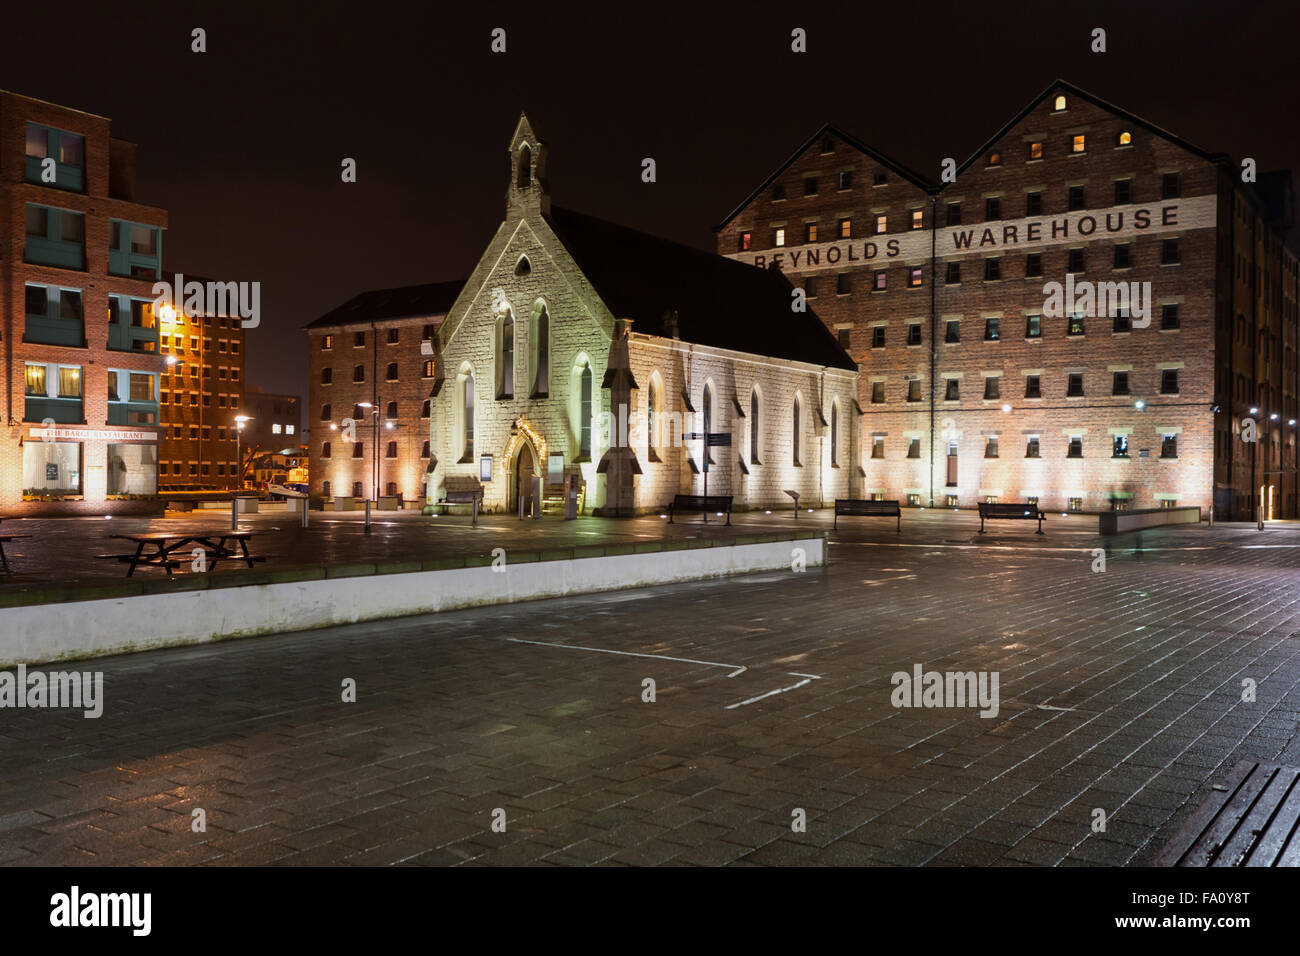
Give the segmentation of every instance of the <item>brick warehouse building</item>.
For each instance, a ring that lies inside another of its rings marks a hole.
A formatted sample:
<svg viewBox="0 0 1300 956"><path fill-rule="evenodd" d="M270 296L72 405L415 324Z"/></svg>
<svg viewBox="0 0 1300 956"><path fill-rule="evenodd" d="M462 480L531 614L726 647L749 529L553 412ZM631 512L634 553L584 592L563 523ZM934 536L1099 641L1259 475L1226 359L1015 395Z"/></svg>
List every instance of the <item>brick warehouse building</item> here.
<svg viewBox="0 0 1300 956"><path fill-rule="evenodd" d="M1254 517L1260 499L1267 517L1297 517L1297 272L1295 255L1283 244L1292 202L1289 174L1268 174L1248 186L1227 156L1211 154L1064 82L1056 81L958 168L956 183L937 185L831 126L817 133L717 227L719 252L789 274L859 363L866 493L921 504L970 506L979 500L1034 500L1055 511L1215 504L1221 516ZM1077 302L1052 316L1046 284L1151 283L1148 321Z"/></svg>
<svg viewBox="0 0 1300 956"><path fill-rule="evenodd" d="M311 435L309 475L312 496L376 499L381 496L423 504L428 460L429 395L434 381L434 362L429 344L462 287L462 282L445 282L363 292L304 328L309 334L309 396L306 421ZM345 428L348 418L358 423L351 433ZM376 420L380 455L376 460Z"/></svg>
<svg viewBox="0 0 1300 956"><path fill-rule="evenodd" d="M136 145L111 137L109 119L0 90L0 346L4 353L3 399L7 425L0 439L0 512L16 515L155 512L156 508L159 373L161 368L152 286L160 276L162 231L167 227L167 211L135 202Z"/></svg>
<svg viewBox="0 0 1300 956"><path fill-rule="evenodd" d="M162 491L185 489L222 490L237 488L237 457L247 449L247 441L241 449L235 419L241 412L245 365L245 331L237 308L234 315L188 313L182 306L160 315L160 347L164 362L159 399L162 433L159 449L159 486ZM208 279L182 272L183 282L209 283ZM177 274L169 272L165 278L175 288Z"/></svg>

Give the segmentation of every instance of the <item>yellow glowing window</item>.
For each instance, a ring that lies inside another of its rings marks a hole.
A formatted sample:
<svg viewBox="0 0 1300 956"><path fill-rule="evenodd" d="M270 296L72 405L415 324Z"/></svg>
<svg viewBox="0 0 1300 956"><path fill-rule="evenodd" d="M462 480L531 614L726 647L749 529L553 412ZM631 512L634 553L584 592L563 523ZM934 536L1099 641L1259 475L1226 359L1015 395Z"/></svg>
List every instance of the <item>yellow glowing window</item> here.
<svg viewBox="0 0 1300 956"><path fill-rule="evenodd" d="M988 159L988 166L1001 166L1001 153L996 151L989 154Z"/></svg>
<svg viewBox="0 0 1300 956"><path fill-rule="evenodd" d="M839 221L839 238L851 238L852 227L852 223L851 219L846 218Z"/></svg>
<svg viewBox="0 0 1300 956"><path fill-rule="evenodd" d="M70 398L79 398L81 395L80 368L59 367L59 397Z"/></svg>
<svg viewBox="0 0 1300 956"><path fill-rule="evenodd" d="M1080 134L1072 136L1072 153L1084 153L1086 146L1086 139L1084 134Z"/></svg>
<svg viewBox="0 0 1300 956"><path fill-rule="evenodd" d="M923 228L923 210L914 210L912 213L912 228L914 230Z"/></svg>
<svg viewBox="0 0 1300 956"><path fill-rule="evenodd" d="M775 232L775 246L780 247L785 246L785 232L784 228L778 228Z"/></svg>
<svg viewBox="0 0 1300 956"><path fill-rule="evenodd" d="M1130 145L1132 142L1132 135L1130 131L1125 130L1120 133L1117 141L1117 145L1122 146Z"/></svg>
<svg viewBox="0 0 1300 956"><path fill-rule="evenodd" d="M1043 143L1040 141L1030 143L1029 158L1032 160L1039 160L1043 158Z"/></svg>
<svg viewBox="0 0 1300 956"><path fill-rule="evenodd" d="M813 223L806 224L806 241L811 243L817 241L817 224Z"/></svg>
<svg viewBox="0 0 1300 956"><path fill-rule="evenodd" d="M1059 111L1064 111L1067 107L1067 101L1065 95L1057 95L1054 100L1054 110Z"/></svg>
<svg viewBox="0 0 1300 956"><path fill-rule="evenodd" d="M887 215L878 215L876 218L876 233L885 233L887 230Z"/></svg>
<svg viewBox="0 0 1300 956"><path fill-rule="evenodd" d="M46 366L29 364L25 368L25 374L26 394L44 396L46 395Z"/></svg>

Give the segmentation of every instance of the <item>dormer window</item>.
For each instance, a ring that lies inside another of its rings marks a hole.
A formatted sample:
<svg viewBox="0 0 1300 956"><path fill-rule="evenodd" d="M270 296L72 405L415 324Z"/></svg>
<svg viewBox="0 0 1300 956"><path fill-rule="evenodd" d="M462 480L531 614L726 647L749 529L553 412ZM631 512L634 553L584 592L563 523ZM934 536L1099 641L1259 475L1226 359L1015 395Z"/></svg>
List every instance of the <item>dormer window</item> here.
<svg viewBox="0 0 1300 956"><path fill-rule="evenodd" d="M1054 99L1053 106L1053 110L1057 112L1065 111L1067 108L1067 98L1062 94L1058 94Z"/></svg>

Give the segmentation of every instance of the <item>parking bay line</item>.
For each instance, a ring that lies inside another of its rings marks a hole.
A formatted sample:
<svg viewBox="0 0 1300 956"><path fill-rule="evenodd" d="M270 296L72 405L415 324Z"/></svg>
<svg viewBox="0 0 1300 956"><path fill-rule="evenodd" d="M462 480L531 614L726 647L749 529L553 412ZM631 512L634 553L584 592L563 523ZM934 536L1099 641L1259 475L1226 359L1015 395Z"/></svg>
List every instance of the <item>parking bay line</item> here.
<svg viewBox="0 0 1300 956"><path fill-rule="evenodd" d="M630 652L576 645L536 641L514 638L505 638L510 642L548 647L580 650L624 656L629 656L734 669L726 677L733 678L746 671L747 666L704 661L637 652ZM791 676L805 678L790 687L781 688L728 706L724 709L734 709L782 693L807 685L813 680L820 679L820 675L805 674L797 672L786 672Z"/></svg>

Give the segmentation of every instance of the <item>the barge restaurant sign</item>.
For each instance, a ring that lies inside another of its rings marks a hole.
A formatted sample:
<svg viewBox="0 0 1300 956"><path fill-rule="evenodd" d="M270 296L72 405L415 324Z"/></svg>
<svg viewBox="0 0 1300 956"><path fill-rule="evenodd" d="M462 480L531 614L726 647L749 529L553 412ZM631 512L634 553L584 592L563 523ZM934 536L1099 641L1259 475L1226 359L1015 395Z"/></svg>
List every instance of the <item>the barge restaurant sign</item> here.
<svg viewBox="0 0 1300 956"><path fill-rule="evenodd" d="M990 255L1028 247L1066 244L1096 239L1123 240L1151 234L1179 233L1215 226L1215 195L1207 195L1149 206L1117 206L1106 209L954 227L939 227L935 237L935 253L940 259L974 253ZM843 269L847 264L898 260L915 263L930 258L930 231L916 230L900 235L872 240L845 240L807 245L786 250L771 249L733 253L729 257L760 267L804 272L822 269Z"/></svg>
<svg viewBox="0 0 1300 956"><path fill-rule="evenodd" d="M156 442L159 436L154 432L125 430L117 431L45 427L47 428L32 428L29 433L31 438L52 441Z"/></svg>

